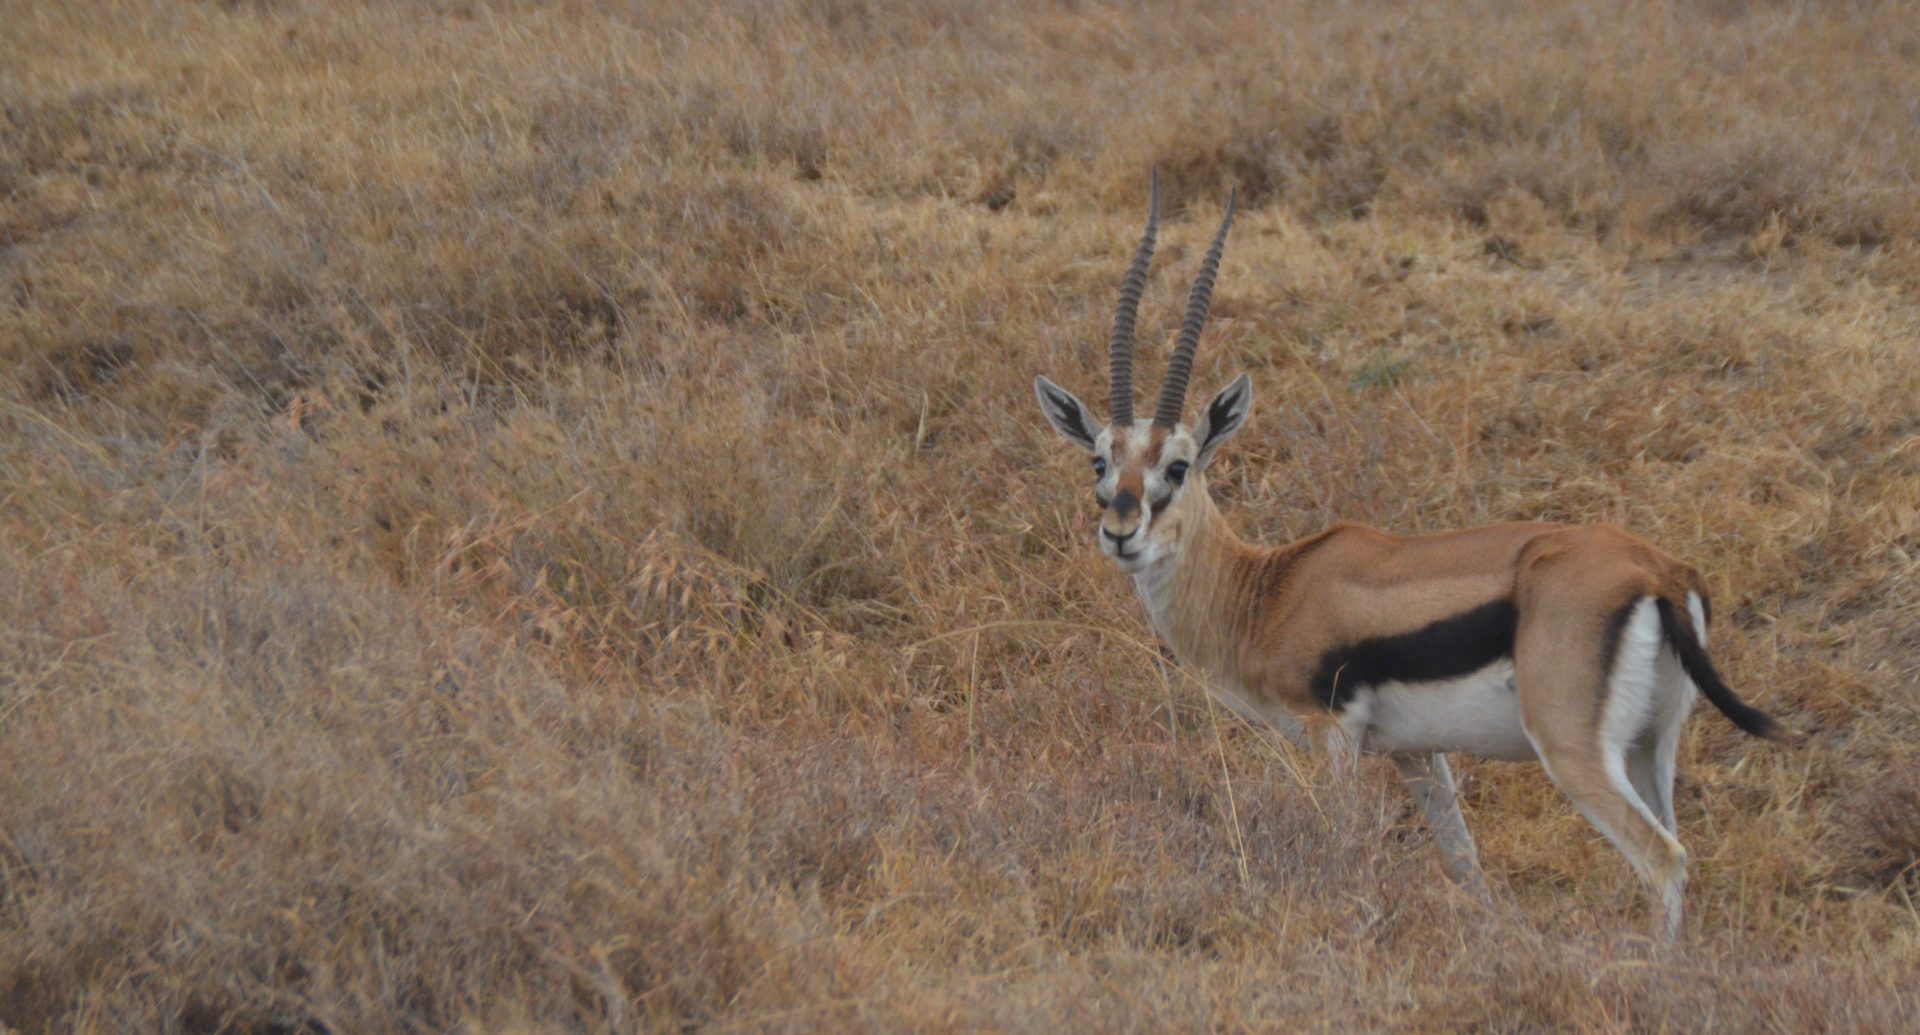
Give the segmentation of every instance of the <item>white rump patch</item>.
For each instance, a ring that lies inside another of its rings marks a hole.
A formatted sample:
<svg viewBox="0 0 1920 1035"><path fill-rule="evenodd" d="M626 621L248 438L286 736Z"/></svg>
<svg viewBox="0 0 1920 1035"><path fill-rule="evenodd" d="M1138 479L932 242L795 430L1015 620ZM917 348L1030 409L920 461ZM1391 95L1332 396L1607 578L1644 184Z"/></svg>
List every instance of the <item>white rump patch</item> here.
<svg viewBox="0 0 1920 1035"><path fill-rule="evenodd" d="M1623 758L1628 747L1651 726L1659 680L1658 663L1665 643L1654 598L1642 597L1633 604L1616 648L1602 727L1603 754L1611 767Z"/></svg>
<svg viewBox="0 0 1920 1035"><path fill-rule="evenodd" d="M1671 812L1671 755L1693 694L1674 653L1668 649L1654 598L1645 596L1634 603L1618 643L1601 728L1601 755L1611 785L1626 800L1637 807L1654 827L1668 832ZM1650 752L1653 769L1648 775L1654 800L1649 801L1631 782L1627 769L1630 754ZM1643 740L1653 741L1653 747L1635 744ZM1698 603L1689 597L1690 612ZM1701 619L1697 611L1692 615L1697 625Z"/></svg>
<svg viewBox="0 0 1920 1035"><path fill-rule="evenodd" d="M1687 605L1697 639L1703 648L1708 644L1708 628L1703 603L1699 595L1690 591L1687 595Z"/></svg>

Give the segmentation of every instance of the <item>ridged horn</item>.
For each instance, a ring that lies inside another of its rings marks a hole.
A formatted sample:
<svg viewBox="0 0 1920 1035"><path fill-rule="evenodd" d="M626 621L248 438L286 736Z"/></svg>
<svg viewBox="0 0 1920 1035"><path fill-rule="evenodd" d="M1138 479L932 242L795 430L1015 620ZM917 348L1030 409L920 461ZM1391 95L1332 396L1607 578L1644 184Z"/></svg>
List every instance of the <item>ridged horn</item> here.
<svg viewBox="0 0 1920 1035"><path fill-rule="evenodd" d="M1110 411L1113 424L1128 427L1133 423L1132 368L1137 312L1144 289L1157 234L1159 213L1159 195L1156 170L1151 174L1149 211L1146 227L1121 286L1121 296L1115 316L1110 344Z"/></svg>
<svg viewBox="0 0 1920 1035"><path fill-rule="evenodd" d="M1169 362L1153 421L1156 426L1171 428L1179 422L1182 413L1195 351L1210 308L1211 295L1225 243L1235 210L1237 192L1230 194L1222 222L1203 261L1190 293L1187 310L1175 348Z"/></svg>

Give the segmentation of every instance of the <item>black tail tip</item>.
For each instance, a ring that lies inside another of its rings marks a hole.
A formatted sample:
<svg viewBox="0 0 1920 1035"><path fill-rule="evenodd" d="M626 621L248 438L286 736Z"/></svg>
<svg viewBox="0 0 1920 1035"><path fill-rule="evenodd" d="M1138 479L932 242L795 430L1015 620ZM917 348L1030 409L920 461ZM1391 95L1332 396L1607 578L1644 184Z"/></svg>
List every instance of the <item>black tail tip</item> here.
<svg viewBox="0 0 1920 1035"><path fill-rule="evenodd" d="M1810 741L1812 735L1809 731L1795 727L1763 713L1762 718L1765 724L1765 731L1755 735L1789 747L1803 747Z"/></svg>
<svg viewBox="0 0 1920 1035"><path fill-rule="evenodd" d="M1773 717L1756 709L1749 708L1747 714L1738 717L1728 716L1739 728L1753 736L1764 739L1780 741L1792 739L1790 733Z"/></svg>
<svg viewBox="0 0 1920 1035"><path fill-rule="evenodd" d="M1724 698L1720 694L1708 693L1709 700L1737 727L1746 733L1757 738L1786 743L1798 743L1799 734L1785 726L1772 716L1735 698L1727 699L1732 696L1729 690ZM1702 686L1703 693L1708 688Z"/></svg>

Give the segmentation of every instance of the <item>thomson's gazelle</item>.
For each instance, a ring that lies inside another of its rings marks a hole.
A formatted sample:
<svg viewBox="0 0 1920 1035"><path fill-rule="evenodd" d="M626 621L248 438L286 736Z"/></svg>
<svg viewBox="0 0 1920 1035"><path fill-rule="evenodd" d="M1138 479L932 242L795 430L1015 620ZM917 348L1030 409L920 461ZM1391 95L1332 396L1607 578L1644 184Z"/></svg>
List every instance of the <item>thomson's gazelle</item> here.
<svg viewBox="0 0 1920 1035"><path fill-rule="evenodd" d="M1698 689L1741 730L1771 736L1775 723L1727 688L1705 652L1710 604L1700 575L1644 540L1612 526L1515 523L1409 538L1345 523L1276 549L1255 548L1236 537L1209 497L1204 476L1209 461L1247 419L1252 391L1244 373L1212 398L1194 427L1180 422L1191 367L1233 210L1232 199L1198 273L1153 418L1134 419L1131 376L1135 319L1158 227L1157 186L1143 237L1124 279L1110 347L1111 422L1102 423L1074 396L1042 376L1034 383L1045 417L1060 434L1090 454L1101 515L1097 543L1130 576L1156 631L1231 704L1325 747L1346 771L1356 748L1388 754L1432 826L1449 876L1485 893L1474 846L1461 818L1443 751L1510 760L1537 759L1583 814L1622 851L1649 889L1657 934L1671 940L1681 918L1686 854L1674 835L1673 764L1680 729Z"/></svg>

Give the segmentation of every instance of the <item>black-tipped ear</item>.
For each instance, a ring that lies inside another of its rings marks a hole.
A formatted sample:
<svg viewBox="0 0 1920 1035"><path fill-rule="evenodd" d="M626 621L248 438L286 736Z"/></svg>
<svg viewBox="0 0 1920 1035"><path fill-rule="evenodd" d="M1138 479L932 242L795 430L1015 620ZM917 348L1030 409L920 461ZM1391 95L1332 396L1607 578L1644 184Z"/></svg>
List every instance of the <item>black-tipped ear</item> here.
<svg viewBox="0 0 1920 1035"><path fill-rule="evenodd" d="M1206 466L1217 447L1233 436L1244 424L1251 408L1251 385L1249 376L1244 373L1215 395L1207 405L1203 416L1195 430L1195 437L1199 445L1199 454L1196 466Z"/></svg>
<svg viewBox="0 0 1920 1035"><path fill-rule="evenodd" d="M1048 421L1059 434L1088 452L1094 452L1098 423L1079 399L1041 375L1033 383L1042 410Z"/></svg>

